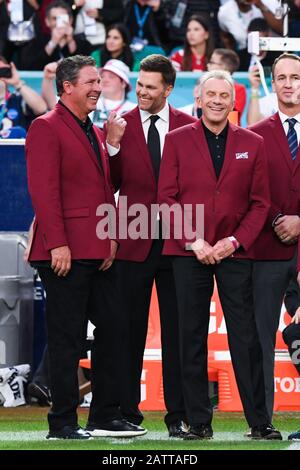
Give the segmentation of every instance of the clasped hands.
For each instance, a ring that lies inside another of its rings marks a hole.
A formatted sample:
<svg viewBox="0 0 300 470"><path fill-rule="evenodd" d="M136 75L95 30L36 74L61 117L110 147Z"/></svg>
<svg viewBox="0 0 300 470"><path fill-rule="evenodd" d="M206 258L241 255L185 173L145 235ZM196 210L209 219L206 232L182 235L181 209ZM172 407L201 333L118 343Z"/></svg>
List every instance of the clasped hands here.
<svg viewBox="0 0 300 470"><path fill-rule="evenodd" d="M276 234L282 243L289 245L293 244L296 242L300 232L300 218L296 215L284 215L279 217L274 226L274 230Z"/></svg>
<svg viewBox="0 0 300 470"><path fill-rule="evenodd" d="M202 239L198 239L197 241L192 244L192 248L197 258L202 264L209 265L219 264L224 258L228 258L234 253L235 249L232 242L227 238L223 238L217 242L213 247L209 243Z"/></svg>

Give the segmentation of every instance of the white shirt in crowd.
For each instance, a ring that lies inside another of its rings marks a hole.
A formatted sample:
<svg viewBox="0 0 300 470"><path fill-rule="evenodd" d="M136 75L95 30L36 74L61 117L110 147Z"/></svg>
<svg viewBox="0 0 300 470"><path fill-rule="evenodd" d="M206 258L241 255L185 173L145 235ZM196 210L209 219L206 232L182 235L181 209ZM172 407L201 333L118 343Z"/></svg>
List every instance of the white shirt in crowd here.
<svg viewBox="0 0 300 470"><path fill-rule="evenodd" d="M247 33L250 22L255 18L263 18L263 15L260 9L253 4L250 11L246 13L240 11L235 0L229 0L220 7L218 14L218 20L220 28L225 32L231 33L235 40L239 50L247 47ZM281 2L277 0L262 0L262 2L274 15Z"/></svg>
<svg viewBox="0 0 300 470"><path fill-rule="evenodd" d="M131 110L136 107L136 103L134 103L126 99L120 100L112 100L106 99L101 95L98 101L96 109L94 112L90 113L90 117L94 124L98 127L102 129L105 123L106 122L111 111L115 111L119 116Z"/></svg>

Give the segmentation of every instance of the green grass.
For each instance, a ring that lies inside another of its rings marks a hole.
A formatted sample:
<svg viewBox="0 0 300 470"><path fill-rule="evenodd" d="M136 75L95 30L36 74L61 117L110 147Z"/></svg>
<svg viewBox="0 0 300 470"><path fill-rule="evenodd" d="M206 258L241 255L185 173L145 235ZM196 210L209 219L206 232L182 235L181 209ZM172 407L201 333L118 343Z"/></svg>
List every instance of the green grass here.
<svg viewBox="0 0 300 470"><path fill-rule="evenodd" d="M123 450L214 450L272 450L289 448L290 444L287 440L270 442L263 441L237 440L227 436L225 440L216 439L207 441L188 441L169 439L163 420L163 413L157 412L146 412L143 424L150 432L159 432L158 438L148 439L139 438L131 439L95 439L91 441L56 441L34 440L12 440L5 440L1 440L1 433L7 433L43 431L47 433L47 408L32 407L28 407L6 409L0 407L0 450L112 450L116 451ZM247 427L245 420L242 413L230 413L214 412L213 428L215 432L230 433L235 432L240 440ZM283 432L287 433L300 429L300 413L293 413L276 413L274 420L274 425ZM79 413L81 425L85 426L88 411L80 408Z"/></svg>

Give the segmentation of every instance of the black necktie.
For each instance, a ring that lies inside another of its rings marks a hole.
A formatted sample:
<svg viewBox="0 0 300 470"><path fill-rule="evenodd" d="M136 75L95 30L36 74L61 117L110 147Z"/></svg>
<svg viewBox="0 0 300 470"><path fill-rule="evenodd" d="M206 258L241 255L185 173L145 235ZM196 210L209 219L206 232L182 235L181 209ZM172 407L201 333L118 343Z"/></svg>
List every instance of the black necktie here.
<svg viewBox="0 0 300 470"><path fill-rule="evenodd" d="M161 158L160 144L160 140L159 133L155 125L155 122L159 119L159 115L154 115L150 116L150 118L151 123L148 132L148 136L147 143L151 157L155 175L156 181L158 181L160 164Z"/></svg>

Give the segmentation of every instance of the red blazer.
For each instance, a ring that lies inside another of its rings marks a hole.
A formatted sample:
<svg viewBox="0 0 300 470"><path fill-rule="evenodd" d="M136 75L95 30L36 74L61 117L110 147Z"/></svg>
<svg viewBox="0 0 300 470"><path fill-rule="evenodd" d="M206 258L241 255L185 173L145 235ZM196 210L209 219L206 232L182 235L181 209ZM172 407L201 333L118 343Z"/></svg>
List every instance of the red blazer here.
<svg viewBox="0 0 300 470"><path fill-rule="evenodd" d="M58 103L54 110L36 119L32 124L29 130L26 141L26 154L29 192L31 196L35 214L34 235L29 260L50 260L50 249L61 246L68 245L73 259L104 259L110 255L110 243L109 239L101 240L96 236L96 227L101 217L96 216L96 210L99 204L106 203L114 204L113 190L110 180L108 157L102 132L94 126L98 141L101 154L103 171L101 170L94 152L86 136L69 112Z"/></svg>
<svg viewBox="0 0 300 470"><path fill-rule="evenodd" d="M110 158L112 180L116 190L120 189L119 196L127 196L128 200L128 207L133 204L137 203L141 203L145 205L150 213L151 204L157 204L157 186L150 156L146 142L141 122L139 108L137 107L131 111L122 116L127 122L126 130L121 142L121 149L118 155ZM148 221L148 231L147 238L134 240L130 239L120 240L120 247L117 254L117 259L136 261L144 261L148 255L152 244L150 232L150 215ZM195 118L175 109L170 106L170 114L169 129L172 130L190 123L195 122ZM134 217L128 217L129 224ZM119 215L122 216L121 210Z"/></svg>
<svg viewBox="0 0 300 470"><path fill-rule="evenodd" d="M263 260L283 260L292 258L295 252L297 245L288 246L282 243L276 235L272 227L272 222L277 215L281 213L285 215L295 215L300 214L300 148L296 160L292 161L287 139L278 112L276 114L250 127L250 129L260 135L264 138L268 164L270 184L271 200L271 206L266 223L262 231L255 244L254 249L255 258Z"/></svg>
<svg viewBox="0 0 300 470"><path fill-rule="evenodd" d="M242 257L249 257L248 251L255 241L265 222L269 207L269 195L267 167L264 149L263 139L248 130L229 124L224 162L220 176L217 180L201 121L195 123L169 133L166 139L163 158L160 172L159 189L159 204L165 203L169 206L175 203L192 205L192 228L195 229L195 204L204 204L204 239L212 245L224 237L235 236L245 250L236 255ZM188 241L184 235L181 239L176 240L172 237L165 241L164 254L170 255L191 256L194 252L186 250L186 245L197 238Z"/></svg>

